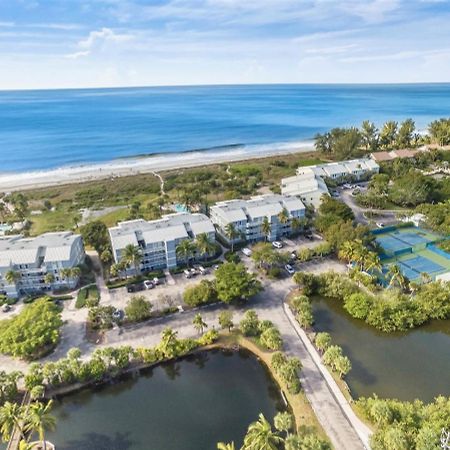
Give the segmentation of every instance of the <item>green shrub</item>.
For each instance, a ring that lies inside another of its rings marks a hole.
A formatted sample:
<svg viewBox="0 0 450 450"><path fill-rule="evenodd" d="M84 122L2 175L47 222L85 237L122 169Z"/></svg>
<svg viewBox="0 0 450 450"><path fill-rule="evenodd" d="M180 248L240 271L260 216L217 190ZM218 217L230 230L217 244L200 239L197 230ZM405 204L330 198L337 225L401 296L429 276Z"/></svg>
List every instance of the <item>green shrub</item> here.
<svg viewBox="0 0 450 450"><path fill-rule="evenodd" d="M0 352L14 356L29 359L35 359L56 345L59 339L59 330L62 325L60 310L53 302L50 302L47 296L37 300L32 304L28 305L17 315L9 319L0 321Z"/></svg>
<svg viewBox="0 0 450 450"><path fill-rule="evenodd" d="M217 293L213 282L208 280L202 280L199 284L186 288L183 294L183 298L185 303L189 306L195 307L204 304L213 303L211 302L217 301Z"/></svg>
<svg viewBox="0 0 450 450"><path fill-rule="evenodd" d="M128 302L124 310L126 315L127 320L131 322L138 322L146 320L151 317L152 304L146 300L144 296L132 296Z"/></svg>

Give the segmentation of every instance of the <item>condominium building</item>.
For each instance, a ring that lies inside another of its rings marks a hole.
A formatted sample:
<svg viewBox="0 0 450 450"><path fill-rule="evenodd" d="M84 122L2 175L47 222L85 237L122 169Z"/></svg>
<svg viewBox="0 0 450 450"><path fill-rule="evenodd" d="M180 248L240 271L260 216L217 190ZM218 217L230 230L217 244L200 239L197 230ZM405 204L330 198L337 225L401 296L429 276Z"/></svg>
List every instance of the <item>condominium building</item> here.
<svg viewBox="0 0 450 450"><path fill-rule="evenodd" d="M302 219L305 215L305 206L298 198L291 196L269 194L253 197L247 201L241 199L219 202L210 208L210 214L212 222L216 225L216 229L218 234L229 243L233 243L245 241L257 241L266 239L270 241L273 241L283 236L291 234L293 230L293 219ZM266 217L270 225L270 231L267 236L264 232L263 223ZM230 239L228 232L230 223L236 232L236 238Z"/></svg>
<svg viewBox="0 0 450 450"><path fill-rule="evenodd" d="M364 177L367 177L379 172L379 165L374 160L366 158L357 159L303 167L299 167L296 172L299 175L309 174L313 173L322 178L329 178L338 182L342 180L343 181L349 177L351 177L358 180Z"/></svg>
<svg viewBox="0 0 450 450"><path fill-rule="evenodd" d="M283 195L293 195L299 197L305 204L310 205L317 209L320 205L321 200L323 195L330 195L325 180L330 179L337 183L342 183L350 179L359 180L369 177L374 174L379 173L379 165L373 160L364 158L324 164L302 167L298 168L295 176L282 179L281 186L281 191Z"/></svg>
<svg viewBox="0 0 450 450"><path fill-rule="evenodd" d="M177 267L183 261L177 255L177 247L184 240L188 239L193 241L201 234L206 234L211 243L215 243L215 228L210 219L204 214L177 213L164 216L160 220L146 221L142 219L121 222L115 227L109 229L114 259L117 263L121 261L124 250L130 244L140 248L142 252L142 258L139 269L143 272L161 269ZM195 259L203 256L197 251L191 258Z"/></svg>
<svg viewBox="0 0 450 450"><path fill-rule="evenodd" d="M281 191L283 195L298 196L305 205L312 205L316 210L320 205L321 199L323 195L330 195L326 184L322 178L313 172L310 172L282 179L281 186Z"/></svg>
<svg viewBox="0 0 450 450"><path fill-rule="evenodd" d="M16 297L20 295L67 288L71 289L75 288L78 282L78 276L72 276L62 273L62 269L72 269L85 261L85 251L81 236L70 232L44 233L38 237L28 238L18 235L0 237L0 292L11 297Z"/></svg>

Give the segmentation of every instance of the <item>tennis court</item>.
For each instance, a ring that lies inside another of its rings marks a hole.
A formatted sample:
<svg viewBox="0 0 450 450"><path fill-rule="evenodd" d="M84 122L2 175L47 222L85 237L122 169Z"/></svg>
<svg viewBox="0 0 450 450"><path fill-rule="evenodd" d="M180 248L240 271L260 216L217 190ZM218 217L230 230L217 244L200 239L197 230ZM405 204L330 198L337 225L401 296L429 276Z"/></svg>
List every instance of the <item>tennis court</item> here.
<svg viewBox="0 0 450 450"><path fill-rule="evenodd" d="M433 278L437 275L450 271L450 254L432 244L442 239L442 237L420 228L412 227L407 228L391 229L385 231L379 230L375 231L376 237L376 241L382 249L383 267L383 273L386 278L390 266L397 264L405 277L412 281L420 280L421 274L426 273Z"/></svg>
<svg viewBox="0 0 450 450"><path fill-rule="evenodd" d="M376 238L376 241L387 253L391 252L393 253L406 250L412 248L409 244L397 239L391 235L381 236Z"/></svg>
<svg viewBox="0 0 450 450"><path fill-rule="evenodd" d="M434 262L423 256L418 255L413 258L401 261L401 263L420 273L426 273L430 274L442 271L446 268Z"/></svg>
<svg viewBox="0 0 450 450"><path fill-rule="evenodd" d="M407 244L412 247L420 244L432 242L431 240L419 234L413 233L400 233L394 235L395 239L397 239Z"/></svg>
<svg viewBox="0 0 450 450"><path fill-rule="evenodd" d="M410 280L413 281L419 278L420 277L420 273L414 270L403 263L402 262L398 262L398 265L402 274Z"/></svg>

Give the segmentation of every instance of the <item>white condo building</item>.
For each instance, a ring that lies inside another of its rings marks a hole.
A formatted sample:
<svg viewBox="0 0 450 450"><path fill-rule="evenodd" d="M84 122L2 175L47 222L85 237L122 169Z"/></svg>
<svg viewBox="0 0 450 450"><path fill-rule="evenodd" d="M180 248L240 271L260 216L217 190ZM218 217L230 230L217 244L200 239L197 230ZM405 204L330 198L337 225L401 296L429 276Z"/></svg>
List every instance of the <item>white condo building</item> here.
<svg viewBox="0 0 450 450"><path fill-rule="evenodd" d="M245 241L258 241L266 238L262 230L262 224L266 216L271 226L270 234L268 240L273 241L281 237L292 233L292 218L300 219L305 217L305 206L298 198L290 196L268 194L254 197L248 200L241 200L241 199L219 202L210 208L210 214L212 222L216 225L216 229L219 235L229 243L231 242L226 233L227 225L232 224L239 236L233 239L233 243ZM286 223L280 222L279 215L284 209L287 213L288 219Z"/></svg>
<svg viewBox="0 0 450 450"><path fill-rule="evenodd" d="M121 261L123 250L130 244L140 248L142 252L141 271L150 271L161 269L177 267L180 262L177 257L176 249L180 242L187 239L194 240L199 235L205 233L211 242L215 244L215 228L210 219L205 214L176 213L165 216L159 220L147 221L141 219L122 222L115 227L109 229L114 259L116 263Z"/></svg>
<svg viewBox="0 0 450 450"><path fill-rule="evenodd" d="M361 180L364 177L370 177L371 175L379 173L379 165L371 159L365 158L357 159L310 166L299 167L296 172L296 176L286 178L281 181L281 191L283 195L292 195L300 197L304 203L314 206L316 209L320 206L320 202L323 195L330 195L324 179L331 179L338 183L342 183L349 179Z"/></svg>
<svg viewBox="0 0 450 450"><path fill-rule="evenodd" d="M321 177L316 175L312 172L311 172L282 179L281 186L281 191L283 195L297 196L307 205L312 205L316 210L320 205L321 199L323 195L329 195L329 192L325 182Z"/></svg>
<svg viewBox="0 0 450 450"><path fill-rule="evenodd" d="M67 288L71 289L75 288L78 282L78 277L61 277L61 270L73 268L84 262L85 258L85 251L81 236L68 232L44 233L38 237L26 238L20 235L0 237L0 292L11 297L16 297L20 295ZM13 282L7 281L7 272L14 273L17 279ZM53 277L45 276L52 273ZM47 282L50 277L52 282Z"/></svg>
<svg viewBox="0 0 450 450"><path fill-rule="evenodd" d="M362 158L360 159L356 159L344 161L323 164L303 167L299 167L296 172L299 175L314 173L317 176L324 178L329 178L338 181L344 181L348 177L352 177L357 180L361 179L363 177L379 173L379 165L374 160L367 158Z"/></svg>

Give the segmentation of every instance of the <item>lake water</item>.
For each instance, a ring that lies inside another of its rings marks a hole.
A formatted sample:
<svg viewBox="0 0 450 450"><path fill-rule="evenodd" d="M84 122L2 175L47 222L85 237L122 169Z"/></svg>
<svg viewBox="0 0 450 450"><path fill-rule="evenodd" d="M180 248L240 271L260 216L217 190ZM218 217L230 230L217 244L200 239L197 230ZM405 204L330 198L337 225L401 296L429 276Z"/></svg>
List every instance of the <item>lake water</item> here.
<svg viewBox="0 0 450 450"><path fill-rule="evenodd" d="M375 393L379 396L411 400L417 397L427 402L439 395L450 396L450 321L437 321L408 332L386 334L378 331L359 320L353 319L343 309L340 302L329 299L313 301L313 306L316 330L330 332L334 343L342 346L344 352L351 360L353 367L346 379L354 397L369 396Z"/></svg>
<svg viewBox="0 0 450 450"><path fill-rule="evenodd" d="M450 84L416 84L412 85L272 85L172 87L30 91L0 91L0 154L2 158L1 172L21 172L107 161L143 154L183 152L198 149L213 151L241 144L246 155L262 148L268 153L282 144L287 150L312 139L316 133L338 126L359 126L365 118L380 124L389 119L401 120L411 116L422 131L434 119L447 116L450 109Z"/></svg>
<svg viewBox="0 0 450 450"><path fill-rule="evenodd" d="M260 411L270 420L283 406L279 391L267 371L255 357L245 352L232 352L214 351L201 353L174 363L161 365L146 371L139 376L93 390L87 390L65 397L55 404L54 413L57 418L57 430L47 437L61 450L214 450L218 441L233 441L240 445L249 424L257 419Z"/></svg>

